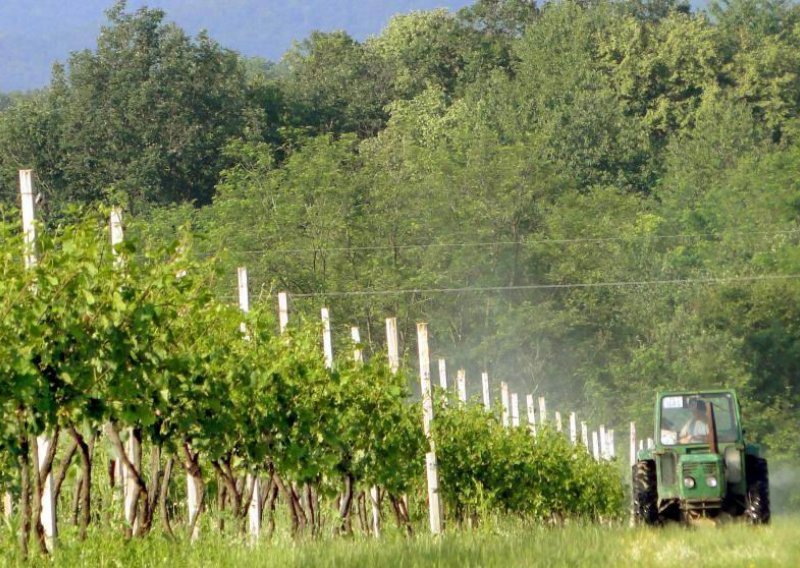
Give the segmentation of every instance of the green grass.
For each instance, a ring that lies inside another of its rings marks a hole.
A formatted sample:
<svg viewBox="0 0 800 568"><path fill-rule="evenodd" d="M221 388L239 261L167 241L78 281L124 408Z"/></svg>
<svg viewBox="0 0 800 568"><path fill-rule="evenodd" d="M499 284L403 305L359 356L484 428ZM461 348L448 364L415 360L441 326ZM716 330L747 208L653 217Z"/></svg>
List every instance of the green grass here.
<svg viewBox="0 0 800 568"><path fill-rule="evenodd" d="M157 566L182 567L310 566L319 567L362 566L452 566L456 567L475 566L717 566L729 568L739 566L800 566L800 517L775 517L772 527L753 527L737 524L719 527L636 529L593 525L557 527L528 526L505 523L470 532L453 531L437 539L425 535L408 540L394 533L379 541L362 537L342 538L324 538L314 541L296 541L282 537L250 547L246 542L221 538L210 533L195 545L185 542L172 543L157 535L127 543L115 532L106 531L93 535L87 543L78 543L71 535L64 535L54 559L33 558L31 566L151 567ZM0 565L15 566L20 564L12 534L7 528L0 531Z"/></svg>

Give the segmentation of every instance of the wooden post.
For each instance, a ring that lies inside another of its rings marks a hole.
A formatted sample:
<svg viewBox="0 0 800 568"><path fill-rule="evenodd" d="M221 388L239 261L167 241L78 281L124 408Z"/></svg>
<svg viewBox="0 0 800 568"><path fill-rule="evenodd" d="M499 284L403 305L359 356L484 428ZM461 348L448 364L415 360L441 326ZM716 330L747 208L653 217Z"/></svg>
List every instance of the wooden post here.
<svg viewBox="0 0 800 568"><path fill-rule="evenodd" d="M546 423L547 419L546 402L544 397L538 397L539 411L539 415L540 419L539 420L540 424L544 427Z"/></svg>
<svg viewBox="0 0 800 568"><path fill-rule="evenodd" d="M508 386L506 382L501 382L501 392L502 414L502 423L504 427L508 428L510 425L510 403Z"/></svg>
<svg viewBox="0 0 800 568"><path fill-rule="evenodd" d="M430 450L426 455L426 467L428 487L428 494L430 529L432 534L437 535L442 532L441 513L437 465L435 450L435 445L430 435L431 424L433 419L433 410L430 373L430 368L427 323L417 323L418 348L423 414L423 426L424 432L430 443Z"/></svg>
<svg viewBox="0 0 800 568"><path fill-rule="evenodd" d="M326 368L331 369L333 364L333 357L332 340L330 324L330 317L328 308L321 308L321 318L323 322L323 345L325 364Z"/></svg>
<svg viewBox="0 0 800 568"><path fill-rule="evenodd" d="M536 436L536 423L535 412L534 399L533 395L526 395L527 417L530 431L533 436Z"/></svg>
<svg viewBox="0 0 800 568"><path fill-rule="evenodd" d="M589 452L591 450L588 432L588 427L585 421L581 421L581 439L583 444Z"/></svg>
<svg viewBox="0 0 800 568"><path fill-rule="evenodd" d="M576 413L571 411L569 418L569 428L570 440L573 445L577 445L577 426Z"/></svg>
<svg viewBox="0 0 800 568"><path fill-rule="evenodd" d="M517 428L520 426L519 404L518 395L517 393L511 393L511 421L512 427Z"/></svg>
<svg viewBox="0 0 800 568"><path fill-rule="evenodd" d="M33 170L19 170L19 177L21 197L22 219L25 245L24 256L26 269L33 269L37 264L35 216L35 201L33 191ZM45 540L48 550L52 551L57 537L57 522L56 505L52 488L52 473L45 478L43 489L40 519L45 535ZM51 443L57 444L58 440L52 440L47 433L37 436L38 454L34 456L34 465L37 472L41 469L41 464L46 458Z"/></svg>
<svg viewBox="0 0 800 568"><path fill-rule="evenodd" d="M445 359L441 358L438 361L439 383L441 389L445 391L447 390L447 380L446 363Z"/></svg>
<svg viewBox="0 0 800 568"><path fill-rule="evenodd" d="M459 369L457 372L457 385L458 397L461 403L467 403L466 380L466 373L464 369Z"/></svg>
<svg viewBox="0 0 800 568"><path fill-rule="evenodd" d="M360 348L361 343L360 332L358 327L353 326L351 329L351 337L354 344L354 350L353 355L355 363L363 363L363 353L361 347Z"/></svg>
<svg viewBox="0 0 800 568"><path fill-rule="evenodd" d="M600 458L604 460L607 459L606 450L607 452L607 447L606 432L605 427L602 423L599 427L599 434L600 454Z"/></svg>
<svg viewBox="0 0 800 568"><path fill-rule="evenodd" d="M279 321L280 329L281 333L285 332L288 322L289 317L288 314L288 296L286 292L281 292L278 294L279 312Z"/></svg>
<svg viewBox="0 0 800 568"><path fill-rule="evenodd" d="M563 428L562 429L562 424L561 413L558 411L555 412L556 431L560 433L562 432Z"/></svg>
<svg viewBox="0 0 800 568"><path fill-rule="evenodd" d="M249 533L252 541L256 541L260 535L261 523L261 509L260 486L258 478L249 472L246 477L246 487L253 486L253 492L248 511L248 521ZM249 295L248 276L246 267L239 267L237 272L238 282L239 306L243 313L249 313ZM241 326L243 334L246 340L250 338L244 321ZM187 489L190 487L187 480ZM197 493L191 490L190 494Z"/></svg>
<svg viewBox="0 0 800 568"><path fill-rule="evenodd" d="M396 318L386 318L386 325L387 347L388 362L393 373L397 373L399 369L399 343Z"/></svg>
<svg viewBox="0 0 800 568"><path fill-rule="evenodd" d="M592 440L593 456L595 460L599 460L601 456L600 455L600 449L598 435L598 431L592 431Z"/></svg>
<svg viewBox="0 0 800 568"><path fill-rule="evenodd" d="M490 392L489 377L487 372L483 372L481 376L482 376L482 385L483 403L486 411L491 411L491 401Z"/></svg>

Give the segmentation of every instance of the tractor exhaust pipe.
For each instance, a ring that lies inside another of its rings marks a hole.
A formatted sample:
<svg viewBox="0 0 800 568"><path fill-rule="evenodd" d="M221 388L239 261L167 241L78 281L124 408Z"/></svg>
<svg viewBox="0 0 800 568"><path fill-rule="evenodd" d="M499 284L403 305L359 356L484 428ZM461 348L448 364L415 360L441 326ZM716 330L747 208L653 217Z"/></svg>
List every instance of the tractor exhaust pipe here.
<svg viewBox="0 0 800 568"><path fill-rule="evenodd" d="M714 405L712 401L710 401L706 406L706 415L708 427L707 442L709 444L711 452L717 454L719 453L715 418Z"/></svg>

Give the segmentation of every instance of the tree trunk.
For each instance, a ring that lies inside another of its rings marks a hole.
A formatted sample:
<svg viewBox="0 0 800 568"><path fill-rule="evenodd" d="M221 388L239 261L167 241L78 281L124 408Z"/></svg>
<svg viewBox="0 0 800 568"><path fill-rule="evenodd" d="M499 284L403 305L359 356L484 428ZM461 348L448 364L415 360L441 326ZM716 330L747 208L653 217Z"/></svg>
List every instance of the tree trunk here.
<svg viewBox="0 0 800 568"><path fill-rule="evenodd" d="M370 528L367 515L366 500L366 496L364 491L358 492L357 505L359 520L361 528L365 535L369 536L370 532Z"/></svg>
<svg viewBox="0 0 800 568"><path fill-rule="evenodd" d="M33 464L33 477L32 522L34 530L34 534L41 553L45 555L48 553L45 536L44 528L41 522L43 487L43 478L41 474L41 466L38 462L39 447L37 436L31 436L32 453L34 457ZM51 441L51 446L55 443Z"/></svg>
<svg viewBox="0 0 800 568"><path fill-rule="evenodd" d="M290 512L292 525L292 534L296 535L299 529L299 518L292 494L285 485L280 477L277 473L273 473L273 479L275 484L285 499Z"/></svg>
<svg viewBox="0 0 800 568"><path fill-rule="evenodd" d="M279 490L276 483L272 482L271 488L268 501L265 510L269 511L268 522L268 534L270 537L274 534L275 528L275 519L274 515L277 498L279 494Z"/></svg>
<svg viewBox="0 0 800 568"><path fill-rule="evenodd" d="M340 522L339 532L342 534L346 534L351 532L350 514L353 496L353 480L352 475L348 473L344 477L344 482L345 488L341 499L339 512Z"/></svg>
<svg viewBox="0 0 800 568"><path fill-rule="evenodd" d="M21 553L23 558L27 559L28 555L28 544L30 536L31 524L31 518L30 499L31 495L30 478L30 453L29 440L27 435L22 435L20 439L20 446L21 450L18 459L20 469L21 487L19 500L20 522L19 541Z"/></svg>
<svg viewBox="0 0 800 568"><path fill-rule="evenodd" d="M405 530L408 537L413 536L413 529L411 525L408 513L403 500L389 493L389 498L393 509L398 527Z"/></svg>
<svg viewBox="0 0 800 568"><path fill-rule="evenodd" d="M231 475L230 468L226 468L224 461L221 463L217 460L213 460L211 463L217 474L222 480L225 485L228 501L230 502L231 508L234 518L240 518L241 514L241 496L237 487L235 478Z"/></svg>
<svg viewBox="0 0 800 568"><path fill-rule="evenodd" d="M170 538L174 539L175 537L171 524L167 505L168 491L174 460L171 456L167 461L165 466L160 488L158 500L159 508L163 526L166 533Z"/></svg>
<svg viewBox="0 0 800 568"><path fill-rule="evenodd" d="M79 528L81 541L85 540L87 536L88 528L91 518L91 458L89 445L85 442L84 438L74 426L69 429L69 434L74 442L80 456L81 462L81 482L79 486L81 515Z"/></svg>
<svg viewBox="0 0 800 568"><path fill-rule="evenodd" d="M66 449L59 468L53 479L53 488L54 502L58 503L61 492L62 486L77 449L77 444L74 439L71 438L69 444Z"/></svg>
<svg viewBox="0 0 800 568"><path fill-rule="evenodd" d="M146 502L148 501L148 491L147 486L138 469L134 466L126 452L115 425L110 422L107 426L107 433L120 458L130 474L132 475L136 488L134 496L132 500L133 506L136 509L140 497ZM125 533L127 539L133 537L133 522L126 526ZM137 516L133 515L130 520L134 521Z"/></svg>
<svg viewBox="0 0 800 568"><path fill-rule="evenodd" d="M227 495L227 485L219 472L216 472L217 482L217 490L218 530L220 533L224 532L225 525L224 512L226 507Z"/></svg>

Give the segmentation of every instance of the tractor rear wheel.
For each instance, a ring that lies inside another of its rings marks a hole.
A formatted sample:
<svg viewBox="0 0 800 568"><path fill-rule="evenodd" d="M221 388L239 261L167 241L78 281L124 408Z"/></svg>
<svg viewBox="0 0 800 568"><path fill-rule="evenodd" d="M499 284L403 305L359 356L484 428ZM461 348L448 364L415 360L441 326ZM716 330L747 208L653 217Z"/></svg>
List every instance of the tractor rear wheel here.
<svg viewBox="0 0 800 568"><path fill-rule="evenodd" d="M759 457L747 455L745 464L746 470L747 490L745 514L752 524L769 524L771 515L770 511L769 490L768 466L766 460Z"/></svg>
<svg viewBox="0 0 800 568"><path fill-rule="evenodd" d="M637 523L643 523L649 525L656 525L659 521L658 509L657 480L655 462L648 460L644 460L636 463L632 469L632 488L633 494L634 516Z"/></svg>

